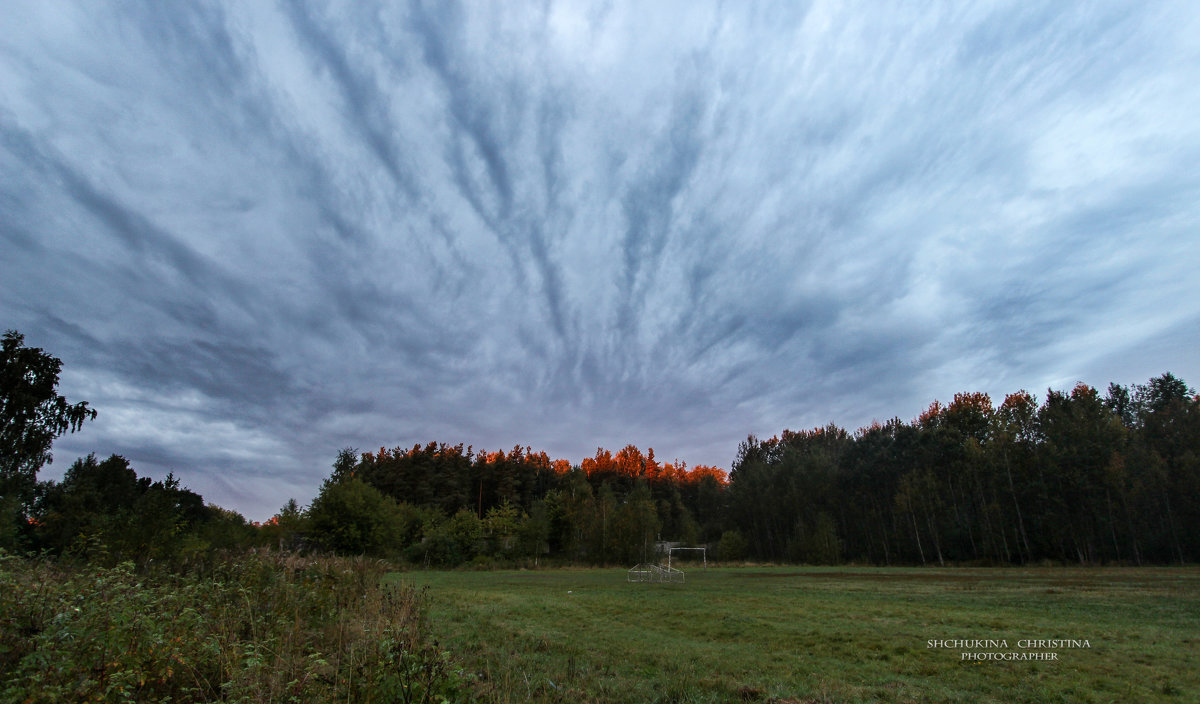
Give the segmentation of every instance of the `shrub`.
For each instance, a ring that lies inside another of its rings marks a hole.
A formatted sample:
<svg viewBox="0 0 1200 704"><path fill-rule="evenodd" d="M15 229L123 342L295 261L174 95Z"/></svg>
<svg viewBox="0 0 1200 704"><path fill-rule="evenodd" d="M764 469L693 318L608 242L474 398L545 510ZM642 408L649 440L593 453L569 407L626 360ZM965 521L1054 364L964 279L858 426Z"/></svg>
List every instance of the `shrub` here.
<svg viewBox="0 0 1200 704"><path fill-rule="evenodd" d="M129 562L110 568L72 568L52 561L23 559L0 553L0 700L51 703L57 701L290 702L443 701L464 687L445 654L426 641L420 616L423 595L411 588L380 585L383 564L370 560L250 554L215 561L188 575L137 573Z"/></svg>
<svg viewBox="0 0 1200 704"><path fill-rule="evenodd" d="M717 546L717 553L718 559L728 562L744 559L747 553L747 543L739 530L735 529L724 531Z"/></svg>
<svg viewBox="0 0 1200 704"><path fill-rule="evenodd" d="M390 556L398 554L402 546L409 520L394 500L358 479L351 478L337 482L327 482L309 509L308 514L313 538L320 544L340 554Z"/></svg>

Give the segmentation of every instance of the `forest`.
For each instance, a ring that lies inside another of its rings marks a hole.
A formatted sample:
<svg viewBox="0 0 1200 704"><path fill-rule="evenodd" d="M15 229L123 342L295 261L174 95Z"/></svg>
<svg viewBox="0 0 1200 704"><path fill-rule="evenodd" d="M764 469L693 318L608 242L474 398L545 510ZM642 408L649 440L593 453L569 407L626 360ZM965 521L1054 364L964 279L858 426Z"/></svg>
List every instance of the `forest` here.
<svg viewBox="0 0 1200 704"><path fill-rule="evenodd" d="M985 393L961 393L945 404L935 401L911 423L895 419L850 432L833 425L742 442L729 474L717 468L662 461L630 444L615 453L602 448L576 466L518 446L505 454L434 443L361 454L345 449L320 494L306 513L290 505L272 528L346 553L396 551L412 562L440 565L547 557L588 564L625 564L652 558L658 541L713 547L717 559L804 563L1013 565L1048 562L1070 564L1157 564L1194 562L1200 554L1200 400L1185 383L1168 373L1130 388L1112 384L1103 396L1083 383L1068 392L1049 390L1041 403L1024 390L1008 395L997 407Z"/></svg>
<svg viewBox="0 0 1200 704"><path fill-rule="evenodd" d="M984 393L959 393L946 404L936 401L909 423L896 418L851 432L834 425L742 441L730 470L658 459L652 449L599 450L576 464L524 446L495 452L437 442L366 452L343 448L310 506L288 499L275 517L260 525L205 501L173 476L157 481L140 476L122 456L78 458L59 482L36 480L54 437L78 430L97 413L84 402L71 404L55 393L61 362L10 331L4 338L0 492L0 547L13 551L75 556L91 560L186 562L213 550L252 547L384 557L421 565L630 564L654 558L661 543L708 547L716 559L821 564L853 563L883 565L1160 564L1196 562L1200 548L1200 396L1170 372L1131 387L1111 384L1104 394L1082 382L1069 392L1049 390L1041 401L1023 390L1008 395L998 405Z"/></svg>

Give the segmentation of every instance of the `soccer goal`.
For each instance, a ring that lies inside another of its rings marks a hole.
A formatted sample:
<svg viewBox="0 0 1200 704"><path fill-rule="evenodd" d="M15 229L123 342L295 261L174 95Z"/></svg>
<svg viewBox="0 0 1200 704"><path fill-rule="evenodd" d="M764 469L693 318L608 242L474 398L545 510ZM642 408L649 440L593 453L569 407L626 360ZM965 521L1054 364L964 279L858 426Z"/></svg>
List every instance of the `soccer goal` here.
<svg viewBox="0 0 1200 704"><path fill-rule="evenodd" d="M668 558L666 568L671 569L673 555L677 551L699 551L702 562L703 569L707 569L706 551L706 547L672 547L668 549Z"/></svg>

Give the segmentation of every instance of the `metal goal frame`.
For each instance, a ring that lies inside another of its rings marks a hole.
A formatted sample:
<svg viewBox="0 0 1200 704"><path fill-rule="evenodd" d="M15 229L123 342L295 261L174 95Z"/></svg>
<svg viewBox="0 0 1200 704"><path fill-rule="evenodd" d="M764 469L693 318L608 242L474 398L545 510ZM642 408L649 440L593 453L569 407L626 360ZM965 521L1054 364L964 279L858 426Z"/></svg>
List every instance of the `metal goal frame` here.
<svg viewBox="0 0 1200 704"><path fill-rule="evenodd" d="M680 570L650 563L641 563L630 569L627 573L627 581L631 582L652 583L685 583L685 574Z"/></svg>
<svg viewBox="0 0 1200 704"><path fill-rule="evenodd" d="M683 550L701 551L703 563L703 569L707 569L706 547L672 547L668 549L668 559L666 567L670 571L672 556L674 551L685 551Z"/></svg>

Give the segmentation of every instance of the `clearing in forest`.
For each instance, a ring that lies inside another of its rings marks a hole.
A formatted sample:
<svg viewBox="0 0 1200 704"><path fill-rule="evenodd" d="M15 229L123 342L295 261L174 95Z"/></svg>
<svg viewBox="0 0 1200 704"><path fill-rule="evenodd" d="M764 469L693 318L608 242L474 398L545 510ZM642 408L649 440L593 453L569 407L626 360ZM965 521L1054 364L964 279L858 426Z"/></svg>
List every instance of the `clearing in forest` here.
<svg viewBox="0 0 1200 704"><path fill-rule="evenodd" d="M433 635L478 678L477 687L492 701L709 702L743 701L858 702L1021 702L1196 701L1200 692L1200 568L876 568L745 567L689 569L685 585L628 583L624 569L560 569L525 571L395 573L388 578L428 588L428 613Z"/></svg>

